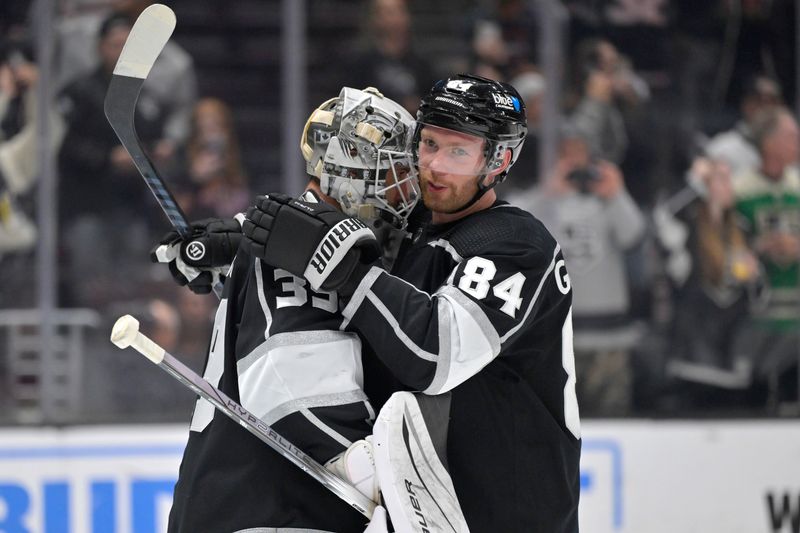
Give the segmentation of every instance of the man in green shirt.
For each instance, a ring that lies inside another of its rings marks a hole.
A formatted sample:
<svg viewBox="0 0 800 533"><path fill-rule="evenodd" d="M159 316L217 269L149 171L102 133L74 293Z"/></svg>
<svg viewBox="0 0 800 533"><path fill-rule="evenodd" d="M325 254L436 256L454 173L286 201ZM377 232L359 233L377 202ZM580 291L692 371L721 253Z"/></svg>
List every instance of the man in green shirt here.
<svg viewBox="0 0 800 533"><path fill-rule="evenodd" d="M800 129L791 112L785 107L764 110L753 122L753 138L762 159L758 168L742 172L733 178L737 211L741 214L752 246L763 266L768 289L763 306L755 311L755 329L753 355L761 375L776 379L790 366L797 363L800 350L798 331L800 324L800 173L797 166L800 149ZM778 392L774 386L772 392Z"/></svg>

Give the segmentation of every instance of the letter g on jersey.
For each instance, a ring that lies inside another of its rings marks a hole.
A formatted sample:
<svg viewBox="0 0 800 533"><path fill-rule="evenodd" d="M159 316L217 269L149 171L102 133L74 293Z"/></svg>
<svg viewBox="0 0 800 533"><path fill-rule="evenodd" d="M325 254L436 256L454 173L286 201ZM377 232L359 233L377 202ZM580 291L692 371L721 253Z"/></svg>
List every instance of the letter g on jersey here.
<svg viewBox="0 0 800 533"><path fill-rule="evenodd" d="M571 283L570 278L567 272L564 259L560 259L555 265L554 272L556 283L561 293L566 295L570 291L571 287Z"/></svg>

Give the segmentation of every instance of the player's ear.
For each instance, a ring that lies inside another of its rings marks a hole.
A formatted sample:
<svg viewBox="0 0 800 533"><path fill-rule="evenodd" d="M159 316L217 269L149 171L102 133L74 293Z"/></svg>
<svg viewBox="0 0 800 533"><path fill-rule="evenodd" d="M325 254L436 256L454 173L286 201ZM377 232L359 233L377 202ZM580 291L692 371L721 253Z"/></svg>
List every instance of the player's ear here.
<svg viewBox="0 0 800 533"><path fill-rule="evenodd" d="M504 171L510 166L512 158L512 153L511 149L506 149L501 164L486 175L485 181L487 185L492 183L497 175Z"/></svg>

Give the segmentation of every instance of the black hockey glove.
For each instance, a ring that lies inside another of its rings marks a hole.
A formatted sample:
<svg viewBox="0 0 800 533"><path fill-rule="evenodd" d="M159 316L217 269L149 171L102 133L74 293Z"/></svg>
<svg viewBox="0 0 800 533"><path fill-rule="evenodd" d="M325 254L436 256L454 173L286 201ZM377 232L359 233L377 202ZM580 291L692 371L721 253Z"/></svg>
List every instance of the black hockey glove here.
<svg viewBox="0 0 800 533"><path fill-rule="evenodd" d="M295 199L283 194L272 194L257 197L255 206L249 208L242 226L244 237L243 246L248 247L251 254L276 267L282 268L297 276L305 278L314 290L336 290L346 283L358 265L371 263L380 257L380 248L373 232L359 219L347 216L324 202L316 203Z"/></svg>
<svg viewBox="0 0 800 533"><path fill-rule="evenodd" d="M150 253L152 262L167 263L174 280L182 286L188 285L189 289L198 294L208 294L217 283L223 280L235 255L242 238L240 221L236 218L228 219L210 218L191 223L191 239L184 241L174 230L167 233Z"/></svg>

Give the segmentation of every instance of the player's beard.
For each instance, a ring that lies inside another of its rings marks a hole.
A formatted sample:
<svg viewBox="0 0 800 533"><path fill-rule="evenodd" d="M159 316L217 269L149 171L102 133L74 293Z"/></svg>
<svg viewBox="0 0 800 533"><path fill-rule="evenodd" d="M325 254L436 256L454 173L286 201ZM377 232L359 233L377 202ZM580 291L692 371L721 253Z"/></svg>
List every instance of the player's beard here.
<svg viewBox="0 0 800 533"><path fill-rule="evenodd" d="M448 214L453 214L465 209L477 192L476 177L460 176L454 185L452 176L445 181L439 178L429 169L419 168L422 199L426 208L433 212ZM436 192L429 190L429 183L434 183L445 188Z"/></svg>

